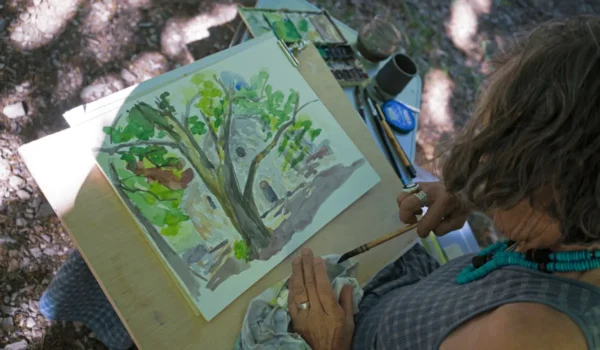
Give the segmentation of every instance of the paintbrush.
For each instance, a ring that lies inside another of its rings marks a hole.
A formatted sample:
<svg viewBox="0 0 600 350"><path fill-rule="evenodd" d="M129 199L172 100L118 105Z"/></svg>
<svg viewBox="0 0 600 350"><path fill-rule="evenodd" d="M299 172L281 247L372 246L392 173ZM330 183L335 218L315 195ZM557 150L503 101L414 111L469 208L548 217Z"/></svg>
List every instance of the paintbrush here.
<svg viewBox="0 0 600 350"><path fill-rule="evenodd" d="M360 86L355 86L354 93L356 108L363 121L365 121L365 113L363 104L361 96L362 92Z"/></svg>
<svg viewBox="0 0 600 350"><path fill-rule="evenodd" d="M379 238L368 243L362 245L346 253L341 256L337 263L342 263L342 262L369 250L384 243L405 233L410 231L418 226L418 223L416 223L411 225L407 226L385 236Z"/></svg>
<svg viewBox="0 0 600 350"><path fill-rule="evenodd" d="M385 118L385 116L378 103L371 98L367 92L366 100L369 101L375 110L375 114L377 121L382 127L388 139L392 145L400 161L407 171L412 178L415 178L417 175L416 170L392 131Z"/></svg>

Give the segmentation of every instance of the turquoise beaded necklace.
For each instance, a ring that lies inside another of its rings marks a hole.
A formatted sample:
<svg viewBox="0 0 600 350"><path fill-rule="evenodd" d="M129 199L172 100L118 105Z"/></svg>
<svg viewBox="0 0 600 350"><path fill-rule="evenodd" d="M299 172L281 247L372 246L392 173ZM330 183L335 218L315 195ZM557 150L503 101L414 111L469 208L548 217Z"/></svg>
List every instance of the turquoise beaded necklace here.
<svg viewBox="0 0 600 350"><path fill-rule="evenodd" d="M525 253L515 252L514 250L517 245L515 241L505 241L495 243L484 249L476 256L472 260L472 265L465 268L457 276L456 280L458 284L466 284L484 277L491 272L504 266L520 266L550 273L553 272L580 272L600 268L600 251L596 250L592 251L587 250L560 252L553 252L548 249L542 249L530 250Z"/></svg>

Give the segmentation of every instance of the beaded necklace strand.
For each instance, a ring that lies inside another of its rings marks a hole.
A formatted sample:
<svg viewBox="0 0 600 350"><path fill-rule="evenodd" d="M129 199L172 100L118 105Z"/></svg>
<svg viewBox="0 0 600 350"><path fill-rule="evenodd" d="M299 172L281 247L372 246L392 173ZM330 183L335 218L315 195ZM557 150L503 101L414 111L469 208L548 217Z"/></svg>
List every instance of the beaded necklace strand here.
<svg viewBox="0 0 600 350"><path fill-rule="evenodd" d="M466 284L484 277L493 271L505 266L520 266L550 273L553 272L580 272L600 268L600 251L596 250L592 251L588 250L561 252L553 252L548 249L542 249L530 250L525 253L522 253L513 251L517 245L515 241L504 241L495 243L482 250L477 256L473 257L472 264L461 271L456 278L457 284Z"/></svg>

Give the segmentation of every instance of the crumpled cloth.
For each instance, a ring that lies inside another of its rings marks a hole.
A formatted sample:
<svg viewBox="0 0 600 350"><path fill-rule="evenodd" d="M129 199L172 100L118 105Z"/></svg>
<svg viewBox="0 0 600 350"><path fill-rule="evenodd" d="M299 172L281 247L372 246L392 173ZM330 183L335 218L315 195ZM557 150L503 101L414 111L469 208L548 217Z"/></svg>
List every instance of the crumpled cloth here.
<svg viewBox="0 0 600 350"><path fill-rule="evenodd" d="M235 345L235 350L299 350L310 349L309 345L297 334L288 332L291 319L288 311L287 298L289 294L287 284L289 278L276 284L263 292L251 301L245 316L240 334ZM363 291L355 277L358 266L358 262L354 259L347 260L340 264L336 264L341 255L330 255L322 257L326 263L328 275L335 293L338 298L344 285L348 284L352 285L353 291L354 314L358 313L358 305L363 296Z"/></svg>
<svg viewBox="0 0 600 350"><path fill-rule="evenodd" d="M89 329L95 333L97 339L111 349L129 349L133 344L132 340L86 263L78 251L74 250L69 255L42 296L39 303L39 311L48 319L53 320L76 321L84 323Z"/></svg>

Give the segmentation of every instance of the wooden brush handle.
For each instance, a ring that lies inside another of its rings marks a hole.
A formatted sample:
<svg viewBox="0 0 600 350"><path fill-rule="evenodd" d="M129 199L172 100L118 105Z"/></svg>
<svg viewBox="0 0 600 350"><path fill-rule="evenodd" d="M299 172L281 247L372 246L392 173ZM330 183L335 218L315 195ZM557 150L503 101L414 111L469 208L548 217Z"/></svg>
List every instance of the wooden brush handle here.
<svg viewBox="0 0 600 350"><path fill-rule="evenodd" d="M399 143L389 125L386 121L382 110L379 105L375 104L375 107L380 117L379 119L387 136L400 159L402 163L405 167L412 166L407 156L402 148Z"/></svg>
<svg viewBox="0 0 600 350"><path fill-rule="evenodd" d="M400 229L397 231L377 239L368 243L367 244L368 248L370 249L384 243L405 233L409 231L410 231L418 226L418 222L414 224L410 225Z"/></svg>
<svg viewBox="0 0 600 350"><path fill-rule="evenodd" d="M368 243L362 245L342 255L338 261L340 263L369 250L392 239L401 235L417 227L418 223L410 225L399 230L395 232L382 237Z"/></svg>

